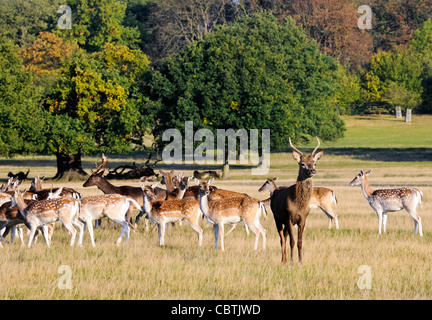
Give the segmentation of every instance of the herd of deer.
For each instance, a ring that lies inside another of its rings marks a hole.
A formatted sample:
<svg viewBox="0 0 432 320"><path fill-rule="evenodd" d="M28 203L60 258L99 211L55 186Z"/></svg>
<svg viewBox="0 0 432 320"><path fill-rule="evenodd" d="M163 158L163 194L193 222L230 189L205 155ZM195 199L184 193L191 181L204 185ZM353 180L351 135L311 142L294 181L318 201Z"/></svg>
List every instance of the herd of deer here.
<svg viewBox="0 0 432 320"><path fill-rule="evenodd" d="M337 230L340 226L332 205L337 203L335 194L330 188L314 187L313 177L316 173L316 164L323 154L323 150L317 153L320 143L318 138L318 145L310 155L306 155L290 144L293 149L293 156L299 166L296 184L286 187L276 186L275 182L276 178L266 180L258 191L270 191L270 198L261 201L242 193L221 189L214 186L214 178L207 181L194 180L195 185L190 185L193 177L186 177L182 174L175 176L173 171L160 171L165 188L158 187L157 183L148 185L145 182L152 182L154 177L143 177L140 181L140 187L126 186L114 186L103 177L104 167L108 162L106 157L102 154L102 162L83 185L84 187L97 186L104 194L94 196L84 197L78 192L68 187L46 189L42 188L43 177L36 176L32 182L29 190L22 192L18 188L22 180L11 178L0 187L0 236L2 241L7 241L3 238L11 230L12 244L17 227L23 244L22 228L24 225L30 230L28 244L30 248L37 233L41 231L48 247L50 246L54 223L59 220L71 235L70 246L74 245L77 232L74 226L79 229L78 245L82 245L85 226L89 231L92 246L95 246L92 222L106 216L121 226L121 234L115 243L120 244L124 235L128 242L131 228L135 229L140 218L146 214L146 230L149 220L157 225L160 246L164 245L165 232L167 224L182 221L186 221L198 235L198 245L202 244L203 231L199 224L200 217L204 217L213 225L216 251L219 247L224 251L224 224L233 224L229 234L240 221L255 234L254 249L257 249L260 234L264 250L266 246L266 232L260 222L260 217L267 214L265 204L269 204L273 213L281 245L283 263L287 262L287 238L290 237L291 259L292 264L295 241L293 235L293 226L298 225L297 249L299 263L302 263L302 237L307 217L311 208L321 208L329 219L329 229L334 219ZM377 214L379 222L379 234L382 226L386 232L387 212L405 209L414 220L414 234L422 234L421 220L416 211L418 204L422 202L422 193L418 189L408 187L393 189L372 190L369 186L367 178L370 171L364 174L362 170L351 182L351 186L360 185L364 195ZM133 208L140 210L133 225L131 221Z"/></svg>

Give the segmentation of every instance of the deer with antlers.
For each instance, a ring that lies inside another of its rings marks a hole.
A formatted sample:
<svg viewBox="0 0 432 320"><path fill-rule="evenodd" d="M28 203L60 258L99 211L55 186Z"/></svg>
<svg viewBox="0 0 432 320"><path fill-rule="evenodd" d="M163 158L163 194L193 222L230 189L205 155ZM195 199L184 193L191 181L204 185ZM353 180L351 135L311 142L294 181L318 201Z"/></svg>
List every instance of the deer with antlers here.
<svg viewBox="0 0 432 320"><path fill-rule="evenodd" d="M142 207L143 203L142 189L140 187L126 186L114 186L103 177L104 169L103 169L108 162L107 157L102 153L102 162L98 167L96 164L96 170L92 170L92 174L88 179L83 185L83 187L97 186L103 193L108 194L118 194L123 195L134 200ZM163 200L167 198L168 192L161 188L156 188L157 199ZM132 205L127 213L127 221L129 221L131 216L131 212L133 209ZM143 177L140 181L144 181L147 177ZM148 227L146 224L146 230Z"/></svg>
<svg viewBox="0 0 432 320"><path fill-rule="evenodd" d="M199 188L200 196L200 206L201 210L207 219L213 226L215 237L215 247L218 251L218 241L220 236L221 250L224 251L224 224L234 224L243 221L248 228L255 234L254 250L256 250L258 245L259 237L261 234L263 241L263 249L266 249L266 232L260 222L260 217L263 213L266 214L265 205L260 201L250 197L236 197L209 201L210 187L214 180L214 177L208 181L203 181L201 182L197 179L195 179L196 183Z"/></svg>
<svg viewBox="0 0 432 320"><path fill-rule="evenodd" d="M310 209L320 208L325 214L329 219L329 224L328 228L331 229L333 219L335 221L336 229L339 229L339 225L337 215L333 208L333 204L337 204L336 196L334 191L328 188L322 187L313 187L313 193L309 205ZM275 182L276 178L270 179L268 178L264 184L259 188L259 192L269 191L271 196L275 190L288 187L282 186L278 187Z"/></svg>
<svg viewBox="0 0 432 320"><path fill-rule="evenodd" d="M349 186L356 186L360 185L363 193L369 204L377 214L379 223L379 234L381 234L381 228L383 227L384 234L386 232L387 212L399 211L405 209L414 221L414 235L419 231L420 236L423 236L422 229L421 219L417 212L417 206L422 203L422 199L423 195L421 191L415 188L406 187L391 189L386 189L372 190L366 177L371 173L372 169L365 173L361 170L359 174L350 182Z"/></svg>
<svg viewBox="0 0 432 320"><path fill-rule="evenodd" d="M274 216L278 233L280 237L282 256L282 263L287 263L286 250L286 243L288 235L290 239L291 255L291 263L293 263L293 253L295 242L293 235L293 226L298 225L298 236L297 243L299 264L302 264L302 246L303 234L307 217L310 210L310 202L313 192L313 177L316 173L316 163L323 156L323 151L316 153L320 145L319 139L317 138L318 144L310 155L306 155L292 145L291 139L288 139L293 150L293 156L299 165L299 169L296 184L292 185L287 188L278 189L273 192L270 205Z"/></svg>

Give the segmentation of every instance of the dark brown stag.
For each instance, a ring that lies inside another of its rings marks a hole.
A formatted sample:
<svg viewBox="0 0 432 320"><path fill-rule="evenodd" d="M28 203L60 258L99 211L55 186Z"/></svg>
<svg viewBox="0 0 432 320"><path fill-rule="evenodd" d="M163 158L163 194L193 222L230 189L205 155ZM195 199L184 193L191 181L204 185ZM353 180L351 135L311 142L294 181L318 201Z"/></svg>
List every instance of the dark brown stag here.
<svg viewBox="0 0 432 320"><path fill-rule="evenodd" d="M98 166L96 168L88 179L83 185L83 187L97 186L103 193L108 194L118 194L126 196L135 200L142 208L143 204L143 195L141 187L125 186L114 186L103 177L104 171L104 167L108 162L107 157L102 153L102 163ZM165 200L167 196L167 191L161 188L157 188L157 192L158 200ZM131 205L127 215L127 221L130 221L132 207Z"/></svg>
<svg viewBox="0 0 432 320"><path fill-rule="evenodd" d="M281 244L282 256L282 263L287 263L286 250L286 241L288 236L290 237L291 257L291 263L293 263L293 251L295 243L293 235L293 226L298 225L298 238L297 243L299 264L302 264L302 238L306 220L310 210L309 204L313 193L313 177L316 173L316 162L322 157L324 150L315 154L320 144L318 137L318 144L311 154L307 156L293 146L289 138L290 145L293 149L293 156L299 165L299 170L296 184L292 185L287 188L279 189L274 191L271 197L271 207L274 217Z"/></svg>

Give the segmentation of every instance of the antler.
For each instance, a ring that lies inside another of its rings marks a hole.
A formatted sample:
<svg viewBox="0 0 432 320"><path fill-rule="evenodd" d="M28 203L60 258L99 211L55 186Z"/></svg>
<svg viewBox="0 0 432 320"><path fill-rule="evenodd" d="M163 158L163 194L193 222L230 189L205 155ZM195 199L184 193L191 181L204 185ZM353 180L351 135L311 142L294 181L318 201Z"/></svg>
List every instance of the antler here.
<svg viewBox="0 0 432 320"><path fill-rule="evenodd" d="M317 150L318 149L320 145L320 142L317 136L316 138L318 142L318 144L314 150L313 149L312 155L314 155Z"/></svg>
<svg viewBox="0 0 432 320"><path fill-rule="evenodd" d="M294 147L292 143L290 138L289 137L289 142L291 147L297 152L300 154L303 154L301 151Z"/></svg>
<svg viewBox="0 0 432 320"><path fill-rule="evenodd" d="M102 161L101 165L97 166L95 171L92 170L92 174L94 174L99 173L102 168L108 163L107 157L102 153Z"/></svg>

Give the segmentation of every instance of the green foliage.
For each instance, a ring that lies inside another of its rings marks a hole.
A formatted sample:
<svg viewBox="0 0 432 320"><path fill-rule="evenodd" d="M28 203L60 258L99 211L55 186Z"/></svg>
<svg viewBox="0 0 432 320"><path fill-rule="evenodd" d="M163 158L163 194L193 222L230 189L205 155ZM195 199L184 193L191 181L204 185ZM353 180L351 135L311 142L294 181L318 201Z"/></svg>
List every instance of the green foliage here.
<svg viewBox="0 0 432 320"><path fill-rule="evenodd" d="M127 3L122 1L114 0L74 0L67 3L71 8L73 13L72 18L72 29L59 29L55 32L60 36L68 40L76 41L84 49L88 52L94 52L102 50L107 43L114 43L127 46L136 49L139 35L139 32L137 28L128 27L123 25L123 20L125 16Z"/></svg>
<svg viewBox="0 0 432 320"><path fill-rule="evenodd" d="M87 153L96 151L111 152L126 152L131 150L132 133L139 124L139 114L138 110L139 102L131 96L130 90L134 90L136 79L142 77L146 71L149 63L145 55L138 50L132 50L124 46L107 43L102 51L89 54L82 50L78 50L71 58L67 59L62 70L61 79L53 93L47 100L47 104L51 113L61 116L51 123L56 127L65 122L69 128L68 139L54 139L51 145L55 152L68 152L73 153L77 150Z"/></svg>
<svg viewBox="0 0 432 320"><path fill-rule="evenodd" d="M374 104L380 107L383 112L392 112L395 105L400 105L402 109L417 107L421 102L420 98L422 91L422 62L414 50L398 48L387 52L382 51L375 55L371 60L369 69L364 78L364 86L366 93L366 97L369 104Z"/></svg>
<svg viewBox="0 0 432 320"><path fill-rule="evenodd" d="M18 153L29 153L42 151L46 134L44 125L45 121L42 108L37 104L40 94L32 85L30 74L23 70L22 61L17 55L18 49L16 45L10 40L3 36L0 36L0 137L0 154L8 156Z"/></svg>
<svg viewBox="0 0 432 320"><path fill-rule="evenodd" d="M169 128L183 129L185 120L194 121L194 128L225 129L231 128L238 129L267 128L271 129L271 141L273 150L287 146L288 137L320 136L327 140L342 137L343 125L336 110L330 102L333 95L337 89L336 75L337 65L334 60L320 53L315 42L308 39L303 31L290 19L281 25L271 14L264 13L242 18L232 25L219 27L202 41L193 43L178 54L168 57L154 74L150 85L156 111L157 122L153 134L160 139L163 131Z"/></svg>

